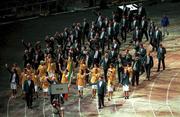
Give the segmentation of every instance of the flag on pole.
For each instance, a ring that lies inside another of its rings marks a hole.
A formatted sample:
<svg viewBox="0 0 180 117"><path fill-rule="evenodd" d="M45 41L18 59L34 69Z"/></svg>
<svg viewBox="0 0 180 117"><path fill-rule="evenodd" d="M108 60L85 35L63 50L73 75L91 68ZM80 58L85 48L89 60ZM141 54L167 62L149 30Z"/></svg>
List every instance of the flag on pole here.
<svg viewBox="0 0 180 117"><path fill-rule="evenodd" d="M73 62L71 60L70 65L68 76L68 81L71 82L71 80L73 73L73 69L72 71L73 67Z"/></svg>

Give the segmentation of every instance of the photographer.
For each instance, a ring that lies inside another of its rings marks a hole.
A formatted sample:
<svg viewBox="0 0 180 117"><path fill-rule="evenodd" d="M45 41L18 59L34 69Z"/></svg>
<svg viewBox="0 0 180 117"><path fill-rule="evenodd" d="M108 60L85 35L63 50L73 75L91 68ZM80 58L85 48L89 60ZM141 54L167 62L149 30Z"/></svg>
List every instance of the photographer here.
<svg viewBox="0 0 180 117"><path fill-rule="evenodd" d="M53 99L52 105L53 109L53 114L54 114L60 117L64 117L64 108L62 107L61 106L57 99Z"/></svg>

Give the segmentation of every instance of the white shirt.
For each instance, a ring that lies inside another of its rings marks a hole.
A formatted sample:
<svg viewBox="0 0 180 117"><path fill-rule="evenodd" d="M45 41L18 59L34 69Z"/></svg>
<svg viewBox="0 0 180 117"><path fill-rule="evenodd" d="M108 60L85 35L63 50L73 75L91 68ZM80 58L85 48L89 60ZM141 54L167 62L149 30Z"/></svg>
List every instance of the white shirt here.
<svg viewBox="0 0 180 117"><path fill-rule="evenodd" d="M136 22L136 20L133 21L133 25L135 28Z"/></svg>
<svg viewBox="0 0 180 117"><path fill-rule="evenodd" d="M30 87L31 81L31 80L28 80L28 84Z"/></svg>
<svg viewBox="0 0 180 117"><path fill-rule="evenodd" d="M99 85L101 88L102 84L102 81L99 81Z"/></svg>
<svg viewBox="0 0 180 117"><path fill-rule="evenodd" d="M158 29L156 32L156 39L158 36Z"/></svg>
<svg viewBox="0 0 180 117"><path fill-rule="evenodd" d="M14 83L15 83L16 74L14 73L12 77L12 78L11 82Z"/></svg>
<svg viewBox="0 0 180 117"><path fill-rule="evenodd" d="M97 58L98 56L98 51L96 51L94 55L94 58Z"/></svg>
<svg viewBox="0 0 180 117"><path fill-rule="evenodd" d="M103 38L104 34L104 32L102 32L100 38L101 40Z"/></svg>
<svg viewBox="0 0 180 117"><path fill-rule="evenodd" d="M116 23L115 21L113 26L115 29Z"/></svg>
<svg viewBox="0 0 180 117"><path fill-rule="evenodd" d="M117 46L116 42L114 45L114 48L118 47Z"/></svg>
<svg viewBox="0 0 180 117"><path fill-rule="evenodd" d="M150 56L147 56L147 64L151 63L150 62Z"/></svg>
<svg viewBox="0 0 180 117"><path fill-rule="evenodd" d="M111 35L111 27L108 27L108 35Z"/></svg>
<svg viewBox="0 0 180 117"><path fill-rule="evenodd" d="M107 63L108 59L109 58L105 58L105 62Z"/></svg>
<svg viewBox="0 0 180 117"><path fill-rule="evenodd" d="M144 27L144 25L145 21L143 19L142 21L142 27Z"/></svg>
<svg viewBox="0 0 180 117"><path fill-rule="evenodd" d="M138 38L138 35L139 31L137 29L136 31L136 38Z"/></svg>

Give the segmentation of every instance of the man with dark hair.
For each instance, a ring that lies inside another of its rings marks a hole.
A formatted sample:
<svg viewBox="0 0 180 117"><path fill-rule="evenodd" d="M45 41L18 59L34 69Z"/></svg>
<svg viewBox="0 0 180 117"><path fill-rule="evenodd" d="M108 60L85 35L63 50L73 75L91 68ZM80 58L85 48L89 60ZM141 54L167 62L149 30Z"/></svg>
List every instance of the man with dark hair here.
<svg viewBox="0 0 180 117"><path fill-rule="evenodd" d="M101 77L100 75L99 80L97 83L98 97L98 106L100 107L98 107L100 110L102 105L104 107L105 106L104 103L104 99L106 92L106 83L104 81L102 75Z"/></svg>

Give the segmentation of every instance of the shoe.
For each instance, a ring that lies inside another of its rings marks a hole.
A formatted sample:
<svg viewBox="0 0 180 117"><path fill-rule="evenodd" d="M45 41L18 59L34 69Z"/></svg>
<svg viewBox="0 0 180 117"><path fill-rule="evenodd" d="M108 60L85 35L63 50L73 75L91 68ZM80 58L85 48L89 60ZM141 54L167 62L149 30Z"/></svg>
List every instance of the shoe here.
<svg viewBox="0 0 180 117"><path fill-rule="evenodd" d="M124 98L127 99L127 97Z"/></svg>
<svg viewBox="0 0 180 117"><path fill-rule="evenodd" d="M129 96L127 96L127 99L129 99Z"/></svg>
<svg viewBox="0 0 180 117"><path fill-rule="evenodd" d="M108 98L108 101L110 101L110 98Z"/></svg>
<svg viewBox="0 0 180 117"><path fill-rule="evenodd" d="M101 107L98 107L98 109L101 109Z"/></svg>

